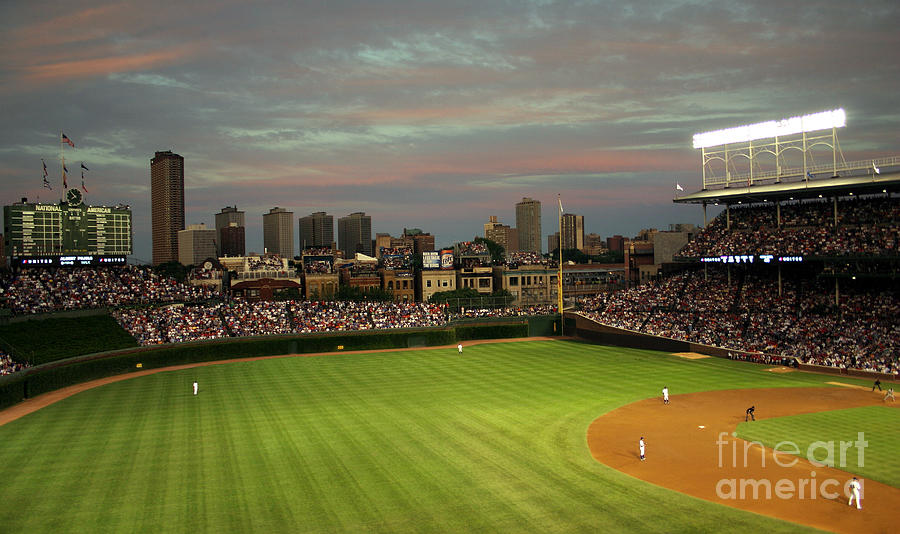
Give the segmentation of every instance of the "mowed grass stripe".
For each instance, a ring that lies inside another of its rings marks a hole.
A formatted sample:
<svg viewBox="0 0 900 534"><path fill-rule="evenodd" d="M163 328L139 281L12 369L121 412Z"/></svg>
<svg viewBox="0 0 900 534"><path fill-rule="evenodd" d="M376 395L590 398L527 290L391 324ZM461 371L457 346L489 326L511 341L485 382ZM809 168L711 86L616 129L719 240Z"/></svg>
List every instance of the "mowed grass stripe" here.
<svg viewBox="0 0 900 534"><path fill-rule="evenodd" d="M602 413L633 400L657 395L665 383L675 394L708 389L822 384L817 378L768 374L759 367L719 360L690 361L656 353L554 341L472 345L459 357L454 349L428 349L412 352L274 359L169 372L103 386L0 427L0 458L22 458L21 464L0 464L0 480L14 480L14 485L0 485L0 524L12 532L84 531L153 532L168 530L232 532L270 531L313 532L593 532L603 528L619 531L712 531L727 523L734 531L797 531L795 526L693 499L640 482L595 463L588 452L584 435L589 422ZM197 378L202 394L192 397L189 384ZM44 494L43 504L29 501L28 495ZM21 450L40 451L30 457Z"/></svg>

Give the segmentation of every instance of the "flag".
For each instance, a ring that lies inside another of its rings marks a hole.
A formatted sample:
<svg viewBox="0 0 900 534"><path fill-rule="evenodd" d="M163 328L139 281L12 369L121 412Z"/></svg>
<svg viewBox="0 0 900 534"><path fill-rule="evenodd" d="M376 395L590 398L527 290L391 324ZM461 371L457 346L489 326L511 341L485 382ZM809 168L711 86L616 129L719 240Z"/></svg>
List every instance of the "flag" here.
<svg viewBox="0 0 900 534"><path fill-rule="evenodd" d="M81 164L81 168L85 170L89 170L88 171L90 170L85 166L83 162Z"/></svg>
<svg viewBox="0 0 900 534"><path fill-rule="evenodd" d="M88 191L86 188L84 180L84 172L82 169L81 176L82 184L81 186L82 190L86 193L88 193Z"/></svg>
<svg viewBox="0 0 900 534"><path fill-rule="evenodd" d="M563 215L564 211L563 207L561 203L561 197L558 196L559 208L559 213Z"/></svg>
<svg viewBox="0 0 900 534"><path fill-rule="evenodd" d="M680 191L684 191L684 189L680 184L676 183L676 190Z"/></svg>
<svg viewBox="0 0 900 534"><path fill-rule="evenodd" d="M66 143L73 148L75 148L75 144L63 133L61 133L61 141Z"/></svg>
<svg viewBox="0 0 900 534"><path fill-rule="evenodd" d="M877 166L873 160L873 164L872 164L875 174L880 174L880 170Z"/></svg>
<svg viewBox="0 0 900 534"><path fill-rule="evenodd" d="M809 171L806 172L808 179L814 179L814 175Z"/></svg>
<svg viewBox="0 0 900 534"><path fill-rule="evenodd" d="M41 159L42 163L43 171L43 187L52 190L52 188L49 181L48 180L48 172L46 164L43 159Z"/></svg>

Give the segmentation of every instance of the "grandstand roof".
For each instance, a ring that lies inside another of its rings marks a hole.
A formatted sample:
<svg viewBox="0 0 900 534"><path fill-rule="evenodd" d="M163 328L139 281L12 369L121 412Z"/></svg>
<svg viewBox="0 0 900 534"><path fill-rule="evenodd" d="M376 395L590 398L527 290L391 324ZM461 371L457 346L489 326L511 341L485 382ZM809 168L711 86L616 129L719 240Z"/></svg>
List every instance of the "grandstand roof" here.
<svg viewBox="0 0 900 534"><path fill-rule="evenodd" d="M858 195L900 191L900 171L873 174L800 181L757 184L746 187L736 187L702 190L675 198L674 203L711 204L720 203L727 204L782 201L794 199L804 199L824 197Z"/></svg>

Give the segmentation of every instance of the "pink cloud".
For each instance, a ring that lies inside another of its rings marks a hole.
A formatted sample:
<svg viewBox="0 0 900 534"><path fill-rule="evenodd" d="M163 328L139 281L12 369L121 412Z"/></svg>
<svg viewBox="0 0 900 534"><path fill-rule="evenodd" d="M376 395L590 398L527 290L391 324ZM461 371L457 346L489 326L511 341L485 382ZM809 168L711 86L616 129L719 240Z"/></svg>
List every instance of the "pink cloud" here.
<svg viewBox="0 0 900 534"><path fill-rule="evenodd" d="M22 70L26 73L26 79L30 81L52 81L77 78L107 75L113 73L141 70L182 61L193 54L191 48L182 46L159 51L140 54L82 59L55 62L26 67Z"/></svg>

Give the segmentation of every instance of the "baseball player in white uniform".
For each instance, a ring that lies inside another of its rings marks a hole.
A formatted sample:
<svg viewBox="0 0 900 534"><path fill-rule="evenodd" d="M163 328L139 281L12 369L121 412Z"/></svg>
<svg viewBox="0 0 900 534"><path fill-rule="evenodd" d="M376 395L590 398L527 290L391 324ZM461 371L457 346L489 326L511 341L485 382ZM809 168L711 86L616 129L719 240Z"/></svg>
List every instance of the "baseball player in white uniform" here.
<svg viewBox="0 0 900 534"><path fill-rule="evenodd" d="M887 391L883 400L886 401L889 399L893 402L895 401L894 392L893 387L890 387Z"/></svg>
<svg viewBox="0 0 900 534"><path fill-rule="evenodd" d="M460 344L458 344L458 353L461 355L463 352L463 346L460 342Z"/></svg>
<svg viewBox="0 0 900 534"><path fill-rule="evenodd" d="M662 389L664 404L668 404L669 402L669 394L667 386L663 386L665 387Z"/></svg>
<svg viewBox="0 0 900 534"><path fill-rule="evenodd" d="M861 505L860 496L860 483L857 477L853 477L849 485L850 497L848 505L852 505L855 498L856 504L857 509L862 509Z"/></svg>
<svg viewBox="0 0 900 534"><path fill-rule="evenodd" d="M645 444L643 436L642 436L639 441L640 458L641 462L645 460Z"/></svg>
<svg viewBox="0 0 900 534"><path fill-rule="evenodd" d="M193 395L197 395L198 393L198 383L199 382L195 381L193 383Z"/></svg>

